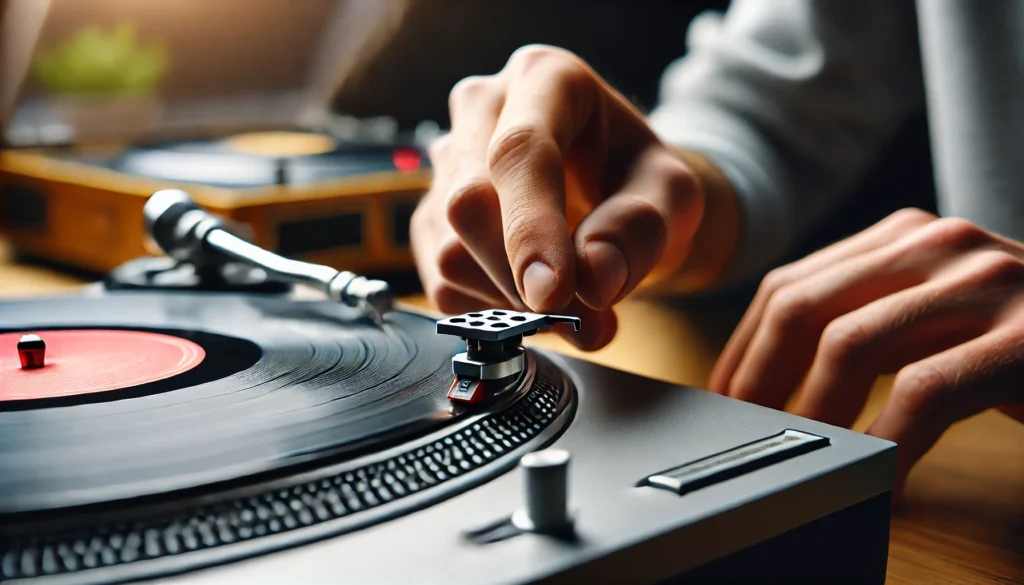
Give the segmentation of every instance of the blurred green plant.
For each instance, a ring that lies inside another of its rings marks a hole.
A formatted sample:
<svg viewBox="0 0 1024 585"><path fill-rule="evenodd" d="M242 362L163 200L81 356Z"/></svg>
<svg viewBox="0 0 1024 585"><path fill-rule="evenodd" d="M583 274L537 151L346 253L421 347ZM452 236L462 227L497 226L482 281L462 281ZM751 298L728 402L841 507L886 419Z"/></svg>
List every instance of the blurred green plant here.
<svg viewBox="0 0 1024 585"><path fill-rule="evenodd" d="M86 27L64 42L42 50L34 60L32 70L33 77L48 91L59 94L100 95L109 96L139 95L152 92L163 79L170 65L168 50L162 42L155 41L144 44L139 41L135 28L129 24L122 24L109 31L98 27Z"/></svg>

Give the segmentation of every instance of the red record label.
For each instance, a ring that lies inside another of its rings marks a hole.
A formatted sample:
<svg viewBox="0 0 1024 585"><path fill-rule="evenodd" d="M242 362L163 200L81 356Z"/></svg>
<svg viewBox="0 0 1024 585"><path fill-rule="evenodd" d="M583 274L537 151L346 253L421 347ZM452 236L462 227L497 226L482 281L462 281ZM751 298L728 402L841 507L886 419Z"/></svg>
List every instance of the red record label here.
<svg viewBox="0 0 1024 585"><path fill-rule="evenodd" d="M31 332L40 336L45 344L44 366L33 369L23 369L17 346L24 333L0 333L0 401L26 400L72 396L125 388L158 381L186 372L201 363L205 356L204 348L194 342L175 336L145 332L117 330L55 330Z"/></svg>

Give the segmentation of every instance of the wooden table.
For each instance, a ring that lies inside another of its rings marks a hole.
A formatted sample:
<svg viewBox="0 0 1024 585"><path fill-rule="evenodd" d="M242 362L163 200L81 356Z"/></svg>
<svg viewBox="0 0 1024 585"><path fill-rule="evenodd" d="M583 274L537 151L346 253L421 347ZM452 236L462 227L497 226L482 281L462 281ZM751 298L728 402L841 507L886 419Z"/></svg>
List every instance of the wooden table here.
<svg viewBox="0 0 1024 585"><path fill-rule="evenodd" d="M892 525L888 584L952 583L1024 583L1024 426L997 412L988 412L956 425L921 462L909 480L907 505L895 512ZM632 300L619 306L620 333L609 347L582 357L607 365L682 384L701 387L742 308L684 310L651 301ZM82 284L80 280L51 270L12 263L0 241L0 297L34 296L64 292ZM880 410L888 393L887 380L880 380L856 429L863 430ZM533 337L533 343L580 357L580 353L552 335Z"/></svg>

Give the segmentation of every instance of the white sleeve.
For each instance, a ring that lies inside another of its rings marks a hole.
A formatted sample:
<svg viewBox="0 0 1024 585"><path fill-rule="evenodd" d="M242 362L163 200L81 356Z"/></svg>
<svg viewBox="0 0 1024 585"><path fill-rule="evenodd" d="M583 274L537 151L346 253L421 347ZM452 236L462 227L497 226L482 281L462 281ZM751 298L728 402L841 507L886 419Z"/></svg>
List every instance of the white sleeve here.
<svg viewBox="0 0 1024 585"><path fill-rule="evenodd" d="M913 3L908 0L735 0L726 14L702 14L689 26L687 55L672 65L663 77L660 103L650 116L651 125L666 143L699 152L717 165L731 182L742 210L742 228L738 251L726 280L745 280L759 275L781 257L809 227L842 199L910 113L921 106L923 99L918 39Z"/></svg>

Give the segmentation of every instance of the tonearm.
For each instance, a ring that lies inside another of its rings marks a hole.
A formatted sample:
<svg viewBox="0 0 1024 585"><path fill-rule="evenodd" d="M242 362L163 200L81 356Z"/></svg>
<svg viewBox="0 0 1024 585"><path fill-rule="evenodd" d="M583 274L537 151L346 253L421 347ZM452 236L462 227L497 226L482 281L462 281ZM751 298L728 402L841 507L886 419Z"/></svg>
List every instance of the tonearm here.
<svg viewBox="0 0 1024 585"><path fill-rule="evenodd" d="M385 281L369 279L349 271L339 271L331 267L286 258L252 244L232 233L224 220L202 209L186 192L179 190L162 190L153 194L144 206L146 230L156 244L174 260L201 268L221 265L229 262L242 263L263 271L269 280L310 286L322 290L330 299L363 310L379 324L383 322L383 316L393 309L393 300L389 285Z"/></svg>

